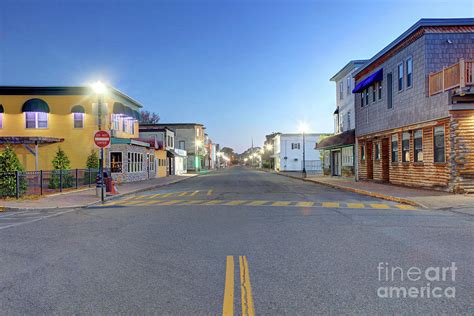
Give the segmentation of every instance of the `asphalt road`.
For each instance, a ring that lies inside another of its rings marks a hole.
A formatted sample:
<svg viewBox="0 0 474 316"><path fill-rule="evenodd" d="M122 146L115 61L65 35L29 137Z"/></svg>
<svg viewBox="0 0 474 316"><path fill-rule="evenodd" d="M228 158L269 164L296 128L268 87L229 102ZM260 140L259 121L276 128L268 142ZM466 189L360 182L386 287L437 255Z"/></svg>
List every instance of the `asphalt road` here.
<svg viewBox="0 0 474 316"><path fill-rule="evenodd" d="M316 314L457 313L474 314L473 244L474 226L471 215L441 211L418 210L393 203L341 191L273 174L239 168L213 172L159 189L109 203L105 206L84 209L0 214L0 314L69 314L74 313L97 314L221 314L225 311L237 314ZM403 297L403 288L414 288L423 293L424 297Z"/></svg>

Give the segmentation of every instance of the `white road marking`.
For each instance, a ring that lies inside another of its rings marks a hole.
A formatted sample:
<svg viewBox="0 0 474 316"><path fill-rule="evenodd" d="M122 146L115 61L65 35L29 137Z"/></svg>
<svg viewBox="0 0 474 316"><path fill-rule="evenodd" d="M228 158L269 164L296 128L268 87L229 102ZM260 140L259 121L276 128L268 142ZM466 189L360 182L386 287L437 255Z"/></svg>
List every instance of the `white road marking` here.
<svg viewBox="0 0 474 316"><path fill-rule="evenodd" d="M18 226L35 222L39 221L53 217L68 213L73 212L78 210L76 209L71 209L66 211L65 211L49 215L38 218L28 221L17 223L12 224L5 226L0 227L0 230L4 229Z"/></svg>

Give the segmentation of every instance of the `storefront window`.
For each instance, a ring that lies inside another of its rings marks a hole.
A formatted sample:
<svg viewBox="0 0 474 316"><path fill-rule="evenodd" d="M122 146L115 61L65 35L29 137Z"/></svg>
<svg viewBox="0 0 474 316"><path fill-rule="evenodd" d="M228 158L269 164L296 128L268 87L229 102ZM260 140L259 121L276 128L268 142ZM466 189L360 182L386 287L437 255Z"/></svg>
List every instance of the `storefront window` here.
<svg viewBox="0 0 474 316"><path fill-rule="evenodd" d="M392 151L392 157L391 161L394 162L398 162L398 135L396 134L394 135L392 135L391 143Z"/></svg>
<svg viewBox="0 0 474 316"><path fill-rule="evenodd" d="M380 160L380 143L376 143L375 146L375 158L376 160Z"/></svg>
<svg viewBox="0 0 474 316"><path fill-rule="evenodd" d="M404 132L402 136L402 161L405 162L409 162L410 160L410 133L408 132Z"/></svg>
<svg viewBox="0 0 474 316"><path fill-rule="evenodd" d="M3 113L0 113L0 129L3 128Z"/></svg>
<svg viewBox="0 0 474 316"><path fill-rule="evenodd" d="M110 164L111 172L114 173L122 173L122 153L120 152L111 152L110 155Z"/></svg>
<svg viewBox="0 0 474 316"><path fill-rule="evenodd" d="M445 162L445 131L444 126L439 126L434 128L434 162Z"/></svg>
<svg viewBox="0 0 474 316"><path fill-rule="evenodd" d="M423 147L422 134L423 134L422 130L416 130L414 134L414 161L417 162L423 162Z"/></svg>

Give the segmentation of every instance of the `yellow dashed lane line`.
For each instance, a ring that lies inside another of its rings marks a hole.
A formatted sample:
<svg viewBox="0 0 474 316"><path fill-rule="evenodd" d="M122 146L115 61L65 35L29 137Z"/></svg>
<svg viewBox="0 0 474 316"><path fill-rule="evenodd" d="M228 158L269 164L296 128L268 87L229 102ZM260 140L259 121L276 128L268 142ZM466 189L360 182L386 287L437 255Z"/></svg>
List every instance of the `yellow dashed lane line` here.
<svg viewBox="0 0 474 316"><path fill-rule="evenodd" d="M374 203L376 204L370 204L371 207L375 209L388 209L391 207L388 205L384 204L380 204Z"/></svg>
<svg viewBox="0 0 474 316"><path fill-rule="evenodd" d="M243 200L233 200L235 201L231 201L223 204L224 205L239 205L247 202L249 201Z"/></svg>
<svg viewBox="0 0 474 316"><path fill-rule="evenodd" d="M264 205L264 204L269 202L270 201L259 200L255 200L257 201L252 201L249 203L245 205L252 206L257 206Z"/></svg>
<svg viewBox="0 0 474 316"><path fill-rule="evenodd" d="M322 205L322 207L329 208L339 208L340 206L340 204L336 202L323 202Z"/></svg>
<svg viewBox="0 0 474 316"><path fill-rule="evenodd" d="M270 205L275 206L289 206L291 203L291 201L276 201L278 202L274 202Z"/></svg>
<svg viewBox="0 0 474 316"><path fill-rule="evenodd" d="M347 203L347 207L350 208L356 209L360 209L365 207L365 205L361 203Z"/></svg>
<svg viewBox="0 0 474 316"><path fill-rule="evenodd" d="M296 206L303 207L310 207L314 206L315 203L313 202L298 202L297 201Z"/></svg>

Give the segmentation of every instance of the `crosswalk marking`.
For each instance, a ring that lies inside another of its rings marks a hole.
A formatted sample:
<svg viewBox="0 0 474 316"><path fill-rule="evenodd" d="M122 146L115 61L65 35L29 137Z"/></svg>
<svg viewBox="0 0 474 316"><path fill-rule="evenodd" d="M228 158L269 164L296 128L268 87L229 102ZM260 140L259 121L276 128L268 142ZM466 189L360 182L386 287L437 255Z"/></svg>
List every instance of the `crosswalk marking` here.
<svg viewBox="0 0 474 316"><path fill-rule="evenodd" d="M231 201L223 204L224 205L239 205L244 203L248 201L242 200L233 200L235 201Z"/></svg>
<svg viewBox="0 0 474 316"><path fill-rule="evenodd" d="M298 202L297 201L296 206L303 207L312 207L314 204L314 202Z"/></svg>
<svg viewBox="0 0 474 316"><path fill-rule="evenodd" d="M331 208L339 208L340 206L340 204L336 202L323 202L322 205L322 207Z"/></svg>
<svg viewBox="0 0 474 316"><path fill-rule="evenodd" d="M207 200L187 200L189 201L185 201L182 205L193 205L202 203L206 201Z"/></svg>
<svg viewBox="0 0 474 316"><path fill-rule="evenodd" d="M288 201L276 201L278 202L274 202L270 205L275 206L288 206L292 203Z"/></svg>
<svg viewBox="0 0 474 316"><path fill-rule="evenodd" d="M138 204L142 206L143 205L151 205L158 204L164 201L156 200L150 200L152 201L148 201Z"/></svg>
<svg viewBox="0 0 474 316"><path fill-rule="evenodd" d="M263 205L269 202L270 201L259 200L255 200L257 201L252 201L249 203L245 205L253 206L256 206Z"/></svg>
<svg viewBox="0 0 474 316"><path fill-rule="evenodd" d="M414 206L408 205L407 205L398 204L394 206L402 210L416 210L416 208Z"/></svg>
<svg viewBox="0 0 474 316"><path fill-rule="evenodd" d="M181 202L183 202L183 200L169 200L171 201L167 201L159 204L161 205L159 206L168 205L172 205L177 204Z"/></svg>
<svg viewBox="0 0 474 316"><path fill-rule="evenodd" d="M250 206L293 207L329 208L356 209L376 209L381 210L386 209L410 211L416 211L416 207L409 205L390 203L362 203L352 202L350 203L334 201L319 202L303 201L279 201L257 200L224 200L186 199L194 194L197 195L198 190L194 191L178 192L172 193L160 194L156 200L149 197L157 195L148 195L134 196L119 200L111 201L99 206L148 206L155 205L159 206L176 205L215 205L236 206L241 205ZM175 199L162 199L162 198L175 194ZM178 197L185 197L181 199L176 199Z"/></svg>
<svg viewBox="0 0 474 316"><path fill-rule="evenodd" d="M224 202L221 200L212 200L210 201L209 201L205 203L201 204L204 205L213 205L218 204Z"/></svg>
<svg viewBox="0 0 474 316"><path fill-rule="evenodd" d="M364 208L365 206L364 204L360 203L347 203L347 207L350 208L357 209Z"/></svg>
<svg viewBox="0 0 474 316"><path fill-rule="evenodd" d="M385 204L381 204L375 203L374 204L370 204L371 207L375 209L386 209L391 208L387 205Z"/></svg>

